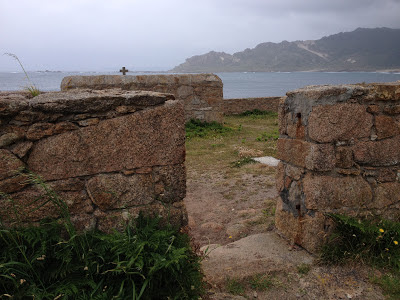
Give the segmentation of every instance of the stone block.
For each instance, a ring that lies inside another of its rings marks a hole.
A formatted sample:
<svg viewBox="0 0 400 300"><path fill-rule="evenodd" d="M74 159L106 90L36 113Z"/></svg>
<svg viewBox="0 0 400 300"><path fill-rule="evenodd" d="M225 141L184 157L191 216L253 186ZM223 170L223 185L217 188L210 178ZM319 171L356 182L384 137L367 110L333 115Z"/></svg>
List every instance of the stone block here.
<svg viewBox="0 0 400 300"><path fill-rule="evenodd" d="M379 115L375 117L375 122L376 132L378 139L382 139L395 136L400 134L400 123L396 122L397 121L393 118L389 116L381 115Z"/></svg>
<svg viewBox="0 0 400 300"><path fill-rule="evenodd" d="M334 146L329 144L315 144L299 140L289 139L285 139L279 138L277 144L277 151L279 159L294 165L298 167L306 168L310 170L327 171L332 170L335 165L335 161Z"/></svg>
<svg viewBox="0 0 400 300"><path fill-rule="evenodd" d="M0 149L0 180L10 177L15 176L19 169L24 167L24 163L20 160L13 154L9 151L5 149Z"/></svg>
<svg viewBox="0 0 400 300"><path fill-rule="evenodd" d="M385 106L383 110L384 113L391 115L395 115L400 114L400 105L394 105L390 106Z"/></svg>
<svg viewBox="0 0 400 300"><path fill-rule="evenodd" d="M146 215L160 217L162 217L164 226L167 223L179 228L187 225L187 213L183 202L179 202L172 204L164 204L156 203L144 206L108 212L104 212L97 210L94 214L97 220L97 226L100 231L106 232L110 232L115 229L118 230L123 230L125 225L132 221L134 221L138 217L140 212L144 213Z"/></svg>
<svg viewBox="0 0 400 300"><path fill-rule="evenodd" d="M78 90L74 91L68 92L49 93L41 94L30 101L30 106L32 110L37 111L55 113L80 113L101 112L115 110L115 108L122 105L129 106L134 106L147 107L161 105L166 101L174 98L173 96L154 92L124 91L112 90Z"/></svg>
<svg viewBox="0 0 400 300"><path fill-rule="evenodd" d="M336 166L340 168L350 168L354 165L352 148L350 147L340 146L336 148L335 156L336 154Z"/></svg>
<svg viewBox="0 0 400 300"><path fill-rule="evenodd" d="M279 194L284 188L285 170L285 165L284 163L280 161L278 164L276 172L276 181L275 179L276 187Z"/></svg>
<svg viewBox="0 0 400 300"><path fill-rule="evenodd" d="M46 192L38 187L33 186L22 191L14 193L10 196L13 201L4 201L4 198L0 202L0 217L7 222L13 220L17 221L20 220L24 222L36 222L46 217L51 218L57 218L61 216L60 208L51 201L47 201L50 199ZM57 196L65 201L71 214L80 214L92 211L93 209L87 197L83 192L59 192Z"/></svg>
<svg viewBox="0 0 400 300"><path fill-rule="evenodd" d="M27 185L27 179L26 177L21 175L17 175L17 176L12 177L1 180L0 181L0 192L10 194L8 193L13 193L22 189Z"/></svg>
<svg viewBox="0 0 400 300"><path fill-rule="evenodd" d="M14 143L20 139L21 137L17 134L13 132L9 133L7 133L0 136L0 148L8 146Z"/></svg>
<svg viewBox="0 0 400 300"><path fill-rule="evenodd" d="M352 177L354 176L336 177L307 174L306 175L303 181L303 190L305 197L305 204L307 209L328 211L334 209L339 209L343 207L361 207L370 203L372 199L372 190L368 183L360 176Z"/></svg>
<svg viewBox="0 0 400 300"><path fill-rule="evenodd" d="M340 104L320 106L313 107L312 111L308 120L308 133L310 138L318 142L325 143L335 141L344 141L363 138L371 136L372 120L372 115L366 112L365 105L342 103Z"/></svg>
<svg viewBox="0 0 400 300"><path fill-rule="evenodd" d="M55 125L51 123L36 123L29 127L29 128L26 135L27 139L32 140L38 140L46 136L50 136L53 135Z"/></svg>
<svg viewBox="0 0 400 300"><path fill-rule="evenodd" d="M286 165L286 172L287 176L288 176L294 179L295 180L300 180L300 179L303 173L304 175L305 170L301 168L297 168L297 167L290 165Z"/></svg>
<svg viewBox="0 0 400 300"><path fill-rule="evenodd" d="M397 177L397 172L396 168L382 168L364 167L364 172L363 176L369 177L368 176L375 178L378 183L389 182L391 182L396 181Z"/></svg>
<svg viewBox="0 0 400 300"><path fill-rule="evenodd" d="M42 176L47 180L54 180L101 173L115 172L119 170L140 168L141 167L183 163L185 156L184 123L183 104L179 101L168 101L165 105L108 120L104 120L97 125L83 128L54 136L38 141L33 148L29 157L28 163L32 171Z"/></svg>
<svg viewBox="0 0 400 300"><path fill-rule="evenodd" d="M326 216L321 212L316 212L311 215L305 215L301 221L302 233L298 240L298 244L310 252L315 253L319 251L321 246L327 241L327 239L332 232L334 228L334 222L330 218Z"/></svg>
<svg viewBox="0 0 400 300"><path fill-rule="evenodd" d="M185 198L186 194L186 169L184 163L180 164L167 166L157 166L153 168L152 177L154 181L155 185L155 198L159 201L165 203L172 203L181 201Z"/></svg>
<svg viewBox="0 0 400 300"><path fill-rule="evenodd" d="M359 163L368 165L373 166L388 166L395 165L400 163L400 136L396 136L388 139L376 141L365 141L357 143L352 147L355 161Z"/></svg>
<svg viewBox="0 0 400 300"><path fill-rule="evenodd" d="M17 157L22 158L25 156L32 147L34 143L27 141L23 142L21 142L14 145L13 146L11 149L12 153L16 155Z"/></svg>
<svg viewBox="0 0 400 300"><path fill-rule="evenodd" d="M398 182L388 182L386 183L378 184L378 185L375 190L375 197L374 202L369 205L369 208L381 209L392 206L394 204L399 204L400 202L400 183Z"/></svg>
<svg viewBox="0 0 400 300"><path fill-rule="evenodd" d="M155 200L154 193L154 189L151 174L136 174L129 176L125 176L121 174L101 174L89 179L87 185L87 192L93 202L99 209L104 211L113 209L134 207L135 206L140 206L149 204Z"/></svg>

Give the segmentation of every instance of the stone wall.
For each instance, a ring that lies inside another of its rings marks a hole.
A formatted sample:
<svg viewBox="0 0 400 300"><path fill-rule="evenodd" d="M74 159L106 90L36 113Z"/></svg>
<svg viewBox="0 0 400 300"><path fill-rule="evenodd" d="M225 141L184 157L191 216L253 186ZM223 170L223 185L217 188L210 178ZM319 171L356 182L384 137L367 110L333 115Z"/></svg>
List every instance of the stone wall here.
<svg viewBox="0 0 400 300"><path fill-rule="evenodd" d="M94 91L88 90L74 90L76 91L48 93L29 99L23 94L0 93L0 192L0 217L5 225L15 222L15 209L22 222L37 222L44 217L57 218L60 214L56 206L51 203L44 203L46 191L43 187L31 184L27 171L17 171L22 167L41 176L48 186L68 204L73 221L79 229L97 228L105 231L122 226L129 219L138 215L141 210L162 216L178 226L186 225L187 217L183 201L186 192L184 110L182 101L173 100L173 95L150 92L111 90Z"/></svg>
<svg viewBox="0 0 400 300"><path fill-rule="evenodd" d="M223 99L220 106L221 110L224 115L233 115L240 114L247 111L251 111L257 109L263 111L278 112L279 103L282 97L264 97L262 98L251 98Z"/></svg>
<svg viewBox="0 0 400 300"><path fill-rule="evenodd" d="M332 223L326 213L340 213L355 216L376 215L400 222L400 82L384 84L328 86L308 87L287 93L287 97L279 109L279 128L281 137L278 141L278 156L282 161L278 167L277 178L277 187L280 196L278 200L276 215L276 225L279 231L296 243L313 252L319 247L332 230Z"/></svg>
<svg viewBox="0 0 400 300"><path fill-rule="evenodd" d="M150 75L136 76L124 75L78 76L65 77L62 81L60 90L65 91L78 88L100 89L119 88L123 90L133 90L152 91L173 94L176 99L183 100L185 104L185 117L187 121L193 118L209 122L211 121L222 122L223 116L219 109L219 104L223 97L223 87L221 79L217 76L213 74L183 74L181 75L175 74L173 75Z"/></svg>

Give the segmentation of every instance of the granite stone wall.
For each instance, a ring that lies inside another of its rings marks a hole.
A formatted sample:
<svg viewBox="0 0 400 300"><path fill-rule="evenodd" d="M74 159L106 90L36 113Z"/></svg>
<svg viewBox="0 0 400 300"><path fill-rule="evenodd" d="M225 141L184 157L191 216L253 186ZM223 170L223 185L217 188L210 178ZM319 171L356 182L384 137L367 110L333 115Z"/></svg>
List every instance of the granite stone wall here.
<svg viewBox="0 0 400 300"><path fill-rule="evenodd" d="M278 166L276 182L279 196L276 213L276 226L280 232L297 244L312 252L316 251L330 233L334 225L325 213L340 213L355 216L380 216L400 222L400 82L383 84L327 86L313 86L287 93L287 97L279 108L279 122L280 138L277 145L279 158L283 161Z"/></svg>
<svg viewBox="0 0 400 300"><path fill-rule="evenodd" d="M62 81L60 90L65 91L78 88L100 89L118 88L124 90L131 90L152 91L173 94L176 99L185 101L185 120L197 119L209 122L213 121L220 122L224 121L222 113L219 109L219 104L223 97L223 85L221 79L217 76L213 74L172 74L170 75L148 75L138 76L124 75L76 76L65 77Z"/></svg>
<svg viewBox="0 0 400 300"><path fill-rule="evenodd" d="M257 109L263 111L278 112L279 103L283 97L264 97L262 98L247 98L227 99L223 99L220 106L221 108L221 112L225 115L233 115L240 114L247 111L251 111Z"/></svg>
<svg viewBox="0 0 400 300"><path fill-rule="evenodd" d="M48 191L43 186L32 184L31 177L27 170L41 177L49 188L54 191L67 204L74 223L80 229L97 228L108 232L111 228L119 228L142 210L148 213L162 216L173 224L179 226L186 225L187 217L183 199L186 193L184 107L182 101L175 100L173 95L150 92L111 90L76 90L67 92L46 93L29 100L25 94L0 93L0 217L3 224L10 225L14 222L35 223L45 217L58 218L60 214L58 208L50 202L46 202Z"/></svg>

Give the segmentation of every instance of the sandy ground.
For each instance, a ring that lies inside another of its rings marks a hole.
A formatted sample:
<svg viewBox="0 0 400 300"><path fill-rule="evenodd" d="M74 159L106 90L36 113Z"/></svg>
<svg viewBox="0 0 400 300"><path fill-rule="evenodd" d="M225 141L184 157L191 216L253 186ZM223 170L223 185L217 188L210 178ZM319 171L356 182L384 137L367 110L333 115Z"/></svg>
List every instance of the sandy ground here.
<svg viewBox="0 0 400 300"><path fill-rule="evenodd" d="M275 184L275 168L257 163L244 166L237 170L224 169L201 173L188 167L187 176L187 196L185 200L188 212L190 229L194 239L206 254L203 263L203 268L209 288L207 298L214 299L384 299L380 289L370 283L369 278L373 271L363 266L344 266L336 267L320 265L316 257L297 247L293 247L276 233L274 227L274 212L276 193Z"/></svg>

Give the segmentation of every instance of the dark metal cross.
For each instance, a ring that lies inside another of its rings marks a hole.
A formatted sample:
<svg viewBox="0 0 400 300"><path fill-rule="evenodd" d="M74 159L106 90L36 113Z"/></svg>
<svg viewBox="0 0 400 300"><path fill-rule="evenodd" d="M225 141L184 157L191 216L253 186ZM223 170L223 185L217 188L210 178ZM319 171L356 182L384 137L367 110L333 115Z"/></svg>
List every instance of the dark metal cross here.
<svg viewBox="0 0 400 300"><path fill-rule="evenodd" d="M130 71L124 67L119 71L123 73L123 75L126 75L127 71L128 72Z"/></svg>

